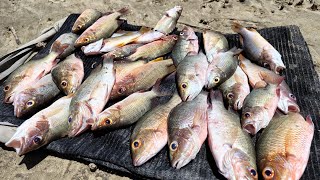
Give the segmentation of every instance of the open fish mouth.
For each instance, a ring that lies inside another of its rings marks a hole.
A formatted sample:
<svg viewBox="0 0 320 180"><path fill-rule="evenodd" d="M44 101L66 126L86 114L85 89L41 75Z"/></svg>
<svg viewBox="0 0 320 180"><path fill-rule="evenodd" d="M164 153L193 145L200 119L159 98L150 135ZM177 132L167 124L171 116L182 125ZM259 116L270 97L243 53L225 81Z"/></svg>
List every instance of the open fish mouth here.
<svg viewBox="0 0 320 180"><path fill-rule="evenodd" d="M11 94L6 96L5 95L4 102L5 103L13 103L14 99L14 93Z"/></svg>
<svg viewBox="0 0 320 180"><path fill-rule="evenodd" d="M243 127L241 128L250 134L255 135L256 134L258 130L255 123L253 122L248 122L246 123L242 126Z"/></svg>

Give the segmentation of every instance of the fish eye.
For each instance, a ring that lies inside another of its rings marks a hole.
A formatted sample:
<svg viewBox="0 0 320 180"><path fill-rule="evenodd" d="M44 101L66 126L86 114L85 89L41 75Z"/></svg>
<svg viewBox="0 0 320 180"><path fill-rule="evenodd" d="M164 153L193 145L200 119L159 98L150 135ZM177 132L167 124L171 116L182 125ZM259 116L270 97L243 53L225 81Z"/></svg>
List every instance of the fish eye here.
<svg viewBox="0 0 320 180"><path fill-rule="evenodd" d="M183 30L182 32L181 30L180 35L183 36L184 34Z"/></svg>
<svg viewBox="0 0 320 180"><path fill-rule="evenodd" d="M124 87L120 87L118 91L119 94L121 94L125 92L126 90L126 88Z"/></svg>
<svg viewBox="0 0 320 180"><path fill-rule="evenodd" d="M8 85L4 87L4 90L5 92L9 90L10 88L10 86Z"/></svg>
<svg viewBox="0 0 320 180"><path fill-rule="evenodd" d="M214 80L215 83L217 83L221 80L220 79L219 77L215 77Z"/></svg>
<svg viewBox="0 0 320 180"><path fill-rule="evenodd" d="M274 173L273 169L266 167L268 168L265 168L263 172L263 176L266 178L273 178L274 174Z"/></svg>
<svg viewBox="0 0 320 180"><path fill-rule="evenodd" d="M170 148L172 151L176 151L178 146L178 143L175 141L170 144Z"/></svg>
<svg viewBox="0 0 320 180"><path fill-rule="evenodd" d="M268 63L264 63L263 66L266 68L270 68L270 65Z"/></svg>
<svg viewBox="0 0 320 180"><path fill-rule="evenodd" d="M296 100L296 98L293 94L289 94L289 95L292 99Z"/></svg>
<svg viewBox="0 0 320 180"><path fill-rule="evenodd" d="M66 87L68 83L67 84L67 80L66 82L65 80L61 82L61 86Z"/></svg>
<svg viewBox="0 0 320 180"><path fill-rule="evenodd" d="M106 118L105 120L105 124L110 125L111 125L113 121L109 118Z"/></svg>
<svg viewBox="0 0 320 180"><path fill-rule="evenodd" d="M72 117L69 117L68 120L69 123L73 122L72 121Z"/></svg>
<svg viewBox="0 0 320 180"><path fill-rule="evenodd" d="M29 107L33 106L35 102L32 100L28 100L30 101L27 101L26 105Z"/></svg>
<svg viewBox="0 0 320 180"><path fill-rule="evenodd" d="M79 25L78 24L77 29L81 29L82 27L83 26Z"/></svg>
<svg viewBox="0 0 320 180"><path fill-rule="evenodd" d="M243 115L247 118L249 118L251 116L250 113L247 112Z"/></svg>
<svg viewBox="0 0 320 180"><path fill-rule="evenodd" d="M232 93L228 93L227 98L232 99L234 98L234 94Z"/></svg>
<svg viewBox="0 0 320 180"><path fill-rule="evenodd" d="M139 140L135 140L132 144L132 148L135 149L140 147L141 145L140 141Z"/></svg>
<svg viewBox="0 0 320 180"><path fill-rule="evenodd" d="M39 144L41 140L41 138L36 136L36 137L33 138L33 142L37 144Z"/></svg>
<svg viewBox="0 0 320 180"><path fill-rule="evenodd" d="M181 86L183 89L187 88L187 83L182 83Z"/></svg>
<svg viewBox="0 0 320 180"><path fill-rule="evenodd" d="M83 39L86 41L84 42L89 42L91 40L88 38Z"/></svg>
<svg viewBox="0 0 320 180"><path fill-rule="evenodd" d="M256 170L255 169L251 169L250 172L251 175L255 177L257 174Z"/></svg>

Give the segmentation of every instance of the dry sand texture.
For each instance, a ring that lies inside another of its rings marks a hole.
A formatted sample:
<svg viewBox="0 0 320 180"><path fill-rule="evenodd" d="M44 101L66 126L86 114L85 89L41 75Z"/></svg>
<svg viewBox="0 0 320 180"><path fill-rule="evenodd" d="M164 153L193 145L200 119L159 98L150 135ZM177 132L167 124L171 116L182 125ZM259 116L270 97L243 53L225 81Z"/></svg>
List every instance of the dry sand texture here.
<svg viewBox="0 0 320 180"><path fill-rule="evenodd" d="M55 22L71 13L79 13L88 8L95 8L101 11L106 12L116 10L126 6L131 10L131 13L125 17L128 21L133 24L149 26L153 27L161 17L164 11L176 5L181 5L184 9L178 25L179 28L186 24L202 28L206 28L228 33L232 33L230 26L231 21L238 20L245 25L261 28L277 26L291 25L295 25L299 26L306 41L310 49L318 75L320 72L320 25L319 21L320 17L320 0L210 0L142 0L97 0L93 1L79 0L1 0L0 5L0 56L11 50L18 47L10 28L15 30L18 37L23 44L34 38L45 28L51 26ZM0 177L5 177L5 179L55 179L67 178L82 179L96 179L96 177L100 177L104 179L111 179L120 178L98 170L95 174L90 172L88 166L80 163L49 156L27 171L26 165L18 165L22 159L13 152L0 150Z"/></svg>

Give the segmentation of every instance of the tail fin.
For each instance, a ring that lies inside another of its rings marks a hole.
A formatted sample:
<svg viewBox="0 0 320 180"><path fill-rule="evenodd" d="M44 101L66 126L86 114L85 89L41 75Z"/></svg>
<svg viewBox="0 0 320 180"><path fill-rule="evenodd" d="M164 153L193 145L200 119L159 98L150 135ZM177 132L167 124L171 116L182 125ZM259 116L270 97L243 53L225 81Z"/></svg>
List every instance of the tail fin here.
<svg viewBox="0 0 320 180"><path fill-rule="evenodd" d="M156 82L152 89L152 91L156 94L160 96L162 95L162 92L160 90L160 85L162 80L160 77Z"/></svg>
<svg viewBox="0 0 320 180"><path fill-rule="evenodd" d="M270 84L278 85L282 83L282 82L285 78L284 76L280 76L270 71L270 74L269 72L261 71L260 74L261 78L265 81Z"/></svg>
<svg viewBox="0 0 320 180"><path fill-rule="evenodd" d="M234 32L240 33L241 29L244 28L238 21L233 21L231 27Z"/></svg>
<svg viewBox="0 0 320 180"><path fill-rule="evenodd" d="M238 48L234 46L234 47L229 50L231 52L235 55L239 55L243 50L243 49Z"/></svg>

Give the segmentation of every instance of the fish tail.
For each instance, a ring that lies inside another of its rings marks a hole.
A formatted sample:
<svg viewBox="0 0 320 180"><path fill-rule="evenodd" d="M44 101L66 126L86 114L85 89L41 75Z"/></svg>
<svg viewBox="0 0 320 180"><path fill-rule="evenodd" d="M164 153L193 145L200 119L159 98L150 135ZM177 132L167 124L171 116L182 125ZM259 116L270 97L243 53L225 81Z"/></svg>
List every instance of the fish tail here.
<svg viewBox="0 0 320 180"><path fill-rule="evenodd" d="M234 55L238 55L244 50L239 48L238 48L235 46L228 51L232 52Z"/></svg>
<svg viewBox="0 0 320 180"><path fill-rule="evenodd" d="M162 96L162 92L160 90L161 78L159 78L156 82L152 89L152 91L156 94L160 96Z"/></svg>
<svg viewBox="0 0 320 180"><path fill-rule="evenodd" d="M238 21L233 21L231 27L234 32L240 33L241 29L244 28Z"/></svg>

